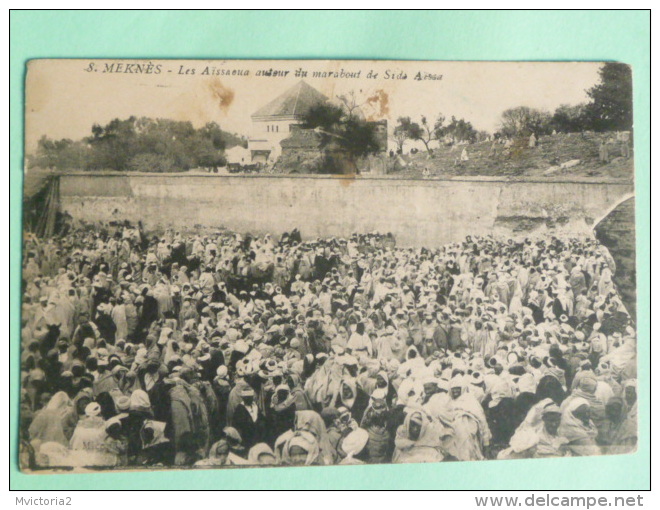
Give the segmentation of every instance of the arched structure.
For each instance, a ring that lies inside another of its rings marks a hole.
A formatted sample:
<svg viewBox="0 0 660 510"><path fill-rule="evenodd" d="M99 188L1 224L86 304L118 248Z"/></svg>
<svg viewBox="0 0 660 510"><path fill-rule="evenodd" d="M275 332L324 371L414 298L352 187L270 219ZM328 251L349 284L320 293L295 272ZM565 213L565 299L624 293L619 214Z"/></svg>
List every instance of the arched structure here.
<svg viewBox="0 0 660 510"><path fill-rule="evenodd" d="M594 233L599 242L607 247L617 266L614 281L618 288L626 307L634 320L636 320L636 255L635 214L635 196L626 196L617 204L602 218L595 224Z"/></svg>

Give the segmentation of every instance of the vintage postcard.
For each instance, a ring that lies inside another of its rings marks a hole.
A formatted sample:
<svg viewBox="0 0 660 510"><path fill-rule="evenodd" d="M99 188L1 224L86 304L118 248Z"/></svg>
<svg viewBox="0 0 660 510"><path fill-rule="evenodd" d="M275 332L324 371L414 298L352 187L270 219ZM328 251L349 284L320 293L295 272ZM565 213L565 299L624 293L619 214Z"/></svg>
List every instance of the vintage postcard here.
<svg viewBox="0 0 660 510"><path fill-rule="evenodd" d="M477 461L624 454L636 451L638 439L633 109L631 67L617 62L517 62L169 60L36 60L29 62L26 80L24 223L22 279L20 461L23 471L37 473L81 471Z"/></svg>

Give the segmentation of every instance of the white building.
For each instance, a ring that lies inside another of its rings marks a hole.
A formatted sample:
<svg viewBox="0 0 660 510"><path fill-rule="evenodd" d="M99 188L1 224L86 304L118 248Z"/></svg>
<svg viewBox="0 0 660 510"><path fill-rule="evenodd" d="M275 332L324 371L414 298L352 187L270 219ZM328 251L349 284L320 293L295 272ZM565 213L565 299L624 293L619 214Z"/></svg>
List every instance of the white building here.
<svg viewBox="0 0 660 510"><path fill-rule="evenodd" d="M238 164L245 165L250 164L251 160L251 154L249 150L239 145L237 145L225 151L225 156L228 163L233 164Z"/></svg>
<svg viewBox="0 0 660 510"><path fill-rule="evenodd" d="M293 87L258 110L251 116L252 122L252 131L248 142L252 163L263 163L274 162L281 153L280 142L290 134L291 126L300 124L303 116L314 106L326 102L328 98L302 80Z"/></svg>

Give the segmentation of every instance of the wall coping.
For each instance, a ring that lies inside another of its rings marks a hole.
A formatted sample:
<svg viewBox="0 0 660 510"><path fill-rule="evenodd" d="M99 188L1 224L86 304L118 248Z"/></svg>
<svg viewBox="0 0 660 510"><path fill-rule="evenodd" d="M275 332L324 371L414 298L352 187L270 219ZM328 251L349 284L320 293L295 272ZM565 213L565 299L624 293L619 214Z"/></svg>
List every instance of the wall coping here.
<svg viewBox="0 0 660 510"><path fill-rule="evenodd" d="M608 178L566 177L559 179L555 177L477 176L434 177L418 179L407 178L391 175L360 175L354 176L350 175L276 174L214 174L182 172L177 173L125 172L113 171L103 172L70 171L66 172L52 172L48 175L70 177L119 177L180 178L231 179L239 180L248 179L285 179L308 180L335 180L394 181L412 183L435 182L478 182L488 183L492 182L509 183L539 183L560 184L564 183L585 184L604 184L629 186L634 184L634 179Z"/></svg>

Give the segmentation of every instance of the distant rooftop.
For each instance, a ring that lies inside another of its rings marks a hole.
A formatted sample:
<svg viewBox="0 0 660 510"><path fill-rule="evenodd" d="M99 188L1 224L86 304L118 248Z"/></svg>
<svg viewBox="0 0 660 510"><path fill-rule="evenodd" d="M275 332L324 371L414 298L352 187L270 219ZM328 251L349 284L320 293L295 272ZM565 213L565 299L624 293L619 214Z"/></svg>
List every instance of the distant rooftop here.
<svg viewBox="0 0 660 510"><path fill-rule="evenodd" d="M305 114L309 109L318 104L326 102L328 98L302 80L294 86L255 112L251 117L255 119L263 118L292 117L299 117Z"/></svg>

